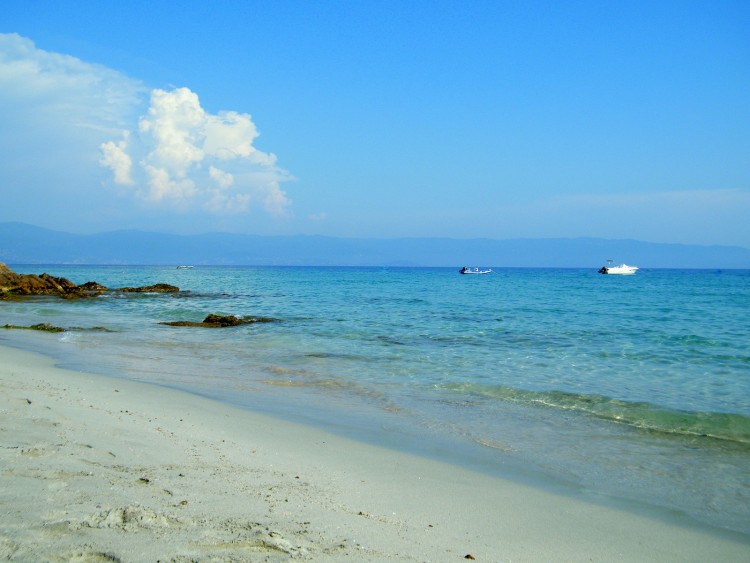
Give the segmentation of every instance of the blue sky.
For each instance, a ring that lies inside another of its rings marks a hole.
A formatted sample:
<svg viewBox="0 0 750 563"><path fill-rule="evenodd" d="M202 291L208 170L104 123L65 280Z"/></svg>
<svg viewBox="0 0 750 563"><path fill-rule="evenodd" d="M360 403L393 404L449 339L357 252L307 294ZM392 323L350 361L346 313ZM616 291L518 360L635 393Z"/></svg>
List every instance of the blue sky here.
<svg viewBox="0 0 750 563"><path fill-rule="evenodd" d="M79 233L135 228L180 233L220 231L262 234L316 234L351 237L447 236L457 238L577 237L630 238L655 242L750 245L750 3L743 1L545 1L195 2L45 2L5 0L0 29L0 221L18 221Z"/></svg>

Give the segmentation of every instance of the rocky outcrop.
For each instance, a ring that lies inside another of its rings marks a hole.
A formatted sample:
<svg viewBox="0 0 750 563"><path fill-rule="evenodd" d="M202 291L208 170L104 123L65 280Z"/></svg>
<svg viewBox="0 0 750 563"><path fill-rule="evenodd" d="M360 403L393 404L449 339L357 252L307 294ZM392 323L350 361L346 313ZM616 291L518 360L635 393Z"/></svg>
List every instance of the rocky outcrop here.
<svg viewBox="0 0 750 563"><path fill-rule="evenodd" d="M127 287L118 289L117 291L131 293L171 293L180 291L179 287L173 286L168 284L160 283L154 285L139 287Z"/></svg>
<svg viewBox="0 0 750 563"><path fill-rule="evenodd" d="M85 297L101 293L101 290L77 285L65 278L52 276L46 273L40 275L28 274L18 274L14 272L3 263L0 263L0 296L50 295L68 298L79 297Z"/></svg>
<svg viewBox="0 0 750 563"><path fill-rule="evenodd" d="M108 288L94 281L90 281L85 283L78 286L78 288L83 290L95 292L104 292L108 290Z"/></svg>
<svg viewBox="0 0 750 563"><path fill-rule="evenodd" d="M242 317L214 315L216 314L208 314L202 322L183 321L163 322L159 324L174 326L199 327L214 328L222 328L255 323L278 322L278 319L267 317L262 317L248 316Z"/></svg>
<svg viewBox="0 0 750 563"><path fill-rule="evenodd" d="M50 295L65 298L79 298L96 296L108 291L134 292L143 293L150 292L167 293L180 292L178 287L162 283L148 286L134 288L130 287L112 290L94 281L87 282L81 285L77 285L65 278L52 276L45 273L40 275L30 274L17 274L0 261L0 299L16 296L43 295Z"/></svg>
<svg viewBox="0 0 750 563"><path fill-rule="evenodd" d="M38 276L33 274L17 274L7 267L4 263L0 262L0 299L18 296L43 295L49 295L67 298L89 297L99 295L111 291L130 293L175 293L181 291L178 287L162 283L140 287L126 287L118 289L110 289L96 282L92 281L77 285L63 277L55 277L45 273ZM276 318L253 316L236 317L238 316L209 314L202 322L185 321L163 322L159 324L174 326L221 328L257 323L279 322ZM60 332L67 329L44 323L27 327L6 324L1 328L12 329L29 329L53 332ZM103 327L95 327L87 330L108 330Z"/></svg>

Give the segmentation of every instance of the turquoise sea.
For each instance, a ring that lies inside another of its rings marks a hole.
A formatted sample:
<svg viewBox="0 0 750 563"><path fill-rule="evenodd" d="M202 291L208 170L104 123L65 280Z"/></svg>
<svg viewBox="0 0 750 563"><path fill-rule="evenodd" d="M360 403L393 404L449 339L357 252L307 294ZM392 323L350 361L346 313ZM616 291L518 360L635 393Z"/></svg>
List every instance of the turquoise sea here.
<svg viewBox="0 0 750 563"><path fill-rule="evenodd" d="M633 276L604 276L585 269L499 269L487 276L461 276L456 269L426 268L203 267L10 265L17 273L48 273L82 283L93 280L112 288L170 283L183 289L178 295L113 293L84 301L43 298L0 302L0 324L28 325L44 322L76 329L56 334L13 330L0 330L0 344L22 347L52 355L65 367L175 387L268 414L318 426L337 433L604 502L614 502L688 524L738 533L750 542L750 270L642 270ZM201 320L209 313L274 317L279 322L215 329L164 326L160 321Z"/></svg>

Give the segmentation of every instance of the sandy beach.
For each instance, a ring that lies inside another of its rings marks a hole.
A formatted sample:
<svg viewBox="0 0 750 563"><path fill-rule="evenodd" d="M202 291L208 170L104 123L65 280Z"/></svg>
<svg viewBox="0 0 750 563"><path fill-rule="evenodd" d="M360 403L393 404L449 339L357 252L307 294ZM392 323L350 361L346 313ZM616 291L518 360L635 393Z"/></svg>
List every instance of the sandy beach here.
<svg viewBox="0 0 750 563"><path fill-rule="evenodd" d="M318 561L459 561L745 561L750 559L750 546L742 536L687 527L604 504L593 503L433 461L348 440L314 429L259 415L171 389L60 369L44 356L0 346L0 560L20 561L133 562L180 561L281 561L291 559Z"/></svg>

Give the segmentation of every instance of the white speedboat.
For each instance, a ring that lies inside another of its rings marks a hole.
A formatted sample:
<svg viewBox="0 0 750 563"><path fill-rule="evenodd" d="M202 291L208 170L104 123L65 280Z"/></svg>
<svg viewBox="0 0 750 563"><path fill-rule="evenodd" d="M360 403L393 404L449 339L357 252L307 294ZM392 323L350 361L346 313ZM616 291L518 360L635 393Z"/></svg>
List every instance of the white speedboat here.
<svg viewBox="0 0 750 563"><path fill-rule="evenodd" d="M602 274L629 275L634 275L639 268L635 266L630 266L626 264L616 265L618 266L612 265L612 261L610 259L607 266L604 266L597 272Z"/></svg>
<svg viewBox="0 0 750 563"><path fill-rule="evenodd" d="M473 268L474 269L465 266L458 272L461 274L487 274L492 273L492 269L481 270L477 267Z"/></svg>

